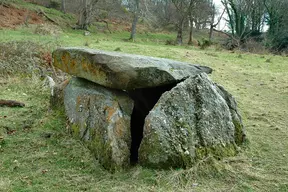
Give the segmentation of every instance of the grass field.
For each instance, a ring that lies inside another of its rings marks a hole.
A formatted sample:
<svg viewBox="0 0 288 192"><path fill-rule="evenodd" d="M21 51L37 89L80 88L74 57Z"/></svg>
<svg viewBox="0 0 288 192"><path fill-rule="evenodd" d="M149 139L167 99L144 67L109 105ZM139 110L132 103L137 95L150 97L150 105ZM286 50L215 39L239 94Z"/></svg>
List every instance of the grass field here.
<svg viewBox="0 0 288 192"><path fill-rule="evenodd" d="M198 47L172 46L164 45L166 39L172 38L174 34L152 34L148 36L144 34L138 35L137 42L130 42L122 41L130 35L126 32L119 32L111 34L98 33L87 36L83 36L82 32L66 30L57 36L41 35L33 33L33 26L29 27L21 27L15 30L0 30L0 45L12 41L26 41L38 44L50 51L61 46L80 46L113 51L117 48L124 52L167 58L210 66L215 70L211 76L214 81L222 85L235 96L242 114L248 137L248 141L242 149L238 156L217 161L212 158L206 158L196 164L193 168L186 170L153 170L137 166L125 171L112 174L104 170L93 158L85 147L67 133L65 117L62 112L52 111L49 107L49 89L44 87L37 73L22 74L16 73L0 77L0 99L10 99L22 101L27 105L23 108L12 108L0 107L0 191L116 191L222 191L283 191L288 191L288 58L283 56L260 55L238 52L229 52L212 47L202 51ZM0 55L0 65L7 59ZM7 51L2 49L0 53Z"/></svg>

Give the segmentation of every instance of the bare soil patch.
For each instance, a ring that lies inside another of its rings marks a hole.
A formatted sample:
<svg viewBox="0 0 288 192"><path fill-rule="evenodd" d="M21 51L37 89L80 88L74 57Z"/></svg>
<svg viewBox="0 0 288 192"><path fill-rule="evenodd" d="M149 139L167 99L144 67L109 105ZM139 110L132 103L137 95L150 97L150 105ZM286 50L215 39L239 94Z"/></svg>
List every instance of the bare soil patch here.
<svg viewBox="0 0 288 192"><path fill-rule="evenodd" d="M44 23L44 21L42 17L40 16L35 12L28 10L22 9L18 9L14 7L6 6L4 6L0 5L0 29L3 28L11 28L13 29L18 26L26 23L29 24L40 24Z"/></svg>

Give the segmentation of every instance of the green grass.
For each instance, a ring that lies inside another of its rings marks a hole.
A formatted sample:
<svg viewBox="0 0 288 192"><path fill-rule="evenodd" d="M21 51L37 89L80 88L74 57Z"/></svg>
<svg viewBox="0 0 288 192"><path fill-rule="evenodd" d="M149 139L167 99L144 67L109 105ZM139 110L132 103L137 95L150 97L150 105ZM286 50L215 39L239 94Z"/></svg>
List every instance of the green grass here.
<svg viewBox="0 0 288 192"><path fill-rule="evenodd" d="M238 52L218 51L213 47L203 51L196 47L187 46L164 46L165 40L171 38L175 34L138 34L136 42L127 42L122 40L130 37L128 32L117 32L110 34L94 33L90 36L84 36L81 31L67 30L57 36L38 35L33 33L33 25L28 28L24 27L14 30L0 30L0 42L29 40L44 46L51 50L61 46L79 46L84 47L86 43L90 48L107 50L112 51L119 47L122 52L167 58L209 66L214 69L211 79L224 86L237 100L246 128L249 141L242 149L241 153L235 157L216 161L211 158L204 159L189 170L152 170L138 166L126 171L112 174L104 170L93 158L85 147L67 133L64 113L49 110L49 90L43 87L41 82L37 76L32 75L21 77L17 75L11 75L7 77L0 77L0 98L18 100L26 104L25 108L14 108L0 107L0 191L123 191L244 191L288 191L288 57L268 55L260 55ZM271 58L271 62L265 61Z"/></svg>

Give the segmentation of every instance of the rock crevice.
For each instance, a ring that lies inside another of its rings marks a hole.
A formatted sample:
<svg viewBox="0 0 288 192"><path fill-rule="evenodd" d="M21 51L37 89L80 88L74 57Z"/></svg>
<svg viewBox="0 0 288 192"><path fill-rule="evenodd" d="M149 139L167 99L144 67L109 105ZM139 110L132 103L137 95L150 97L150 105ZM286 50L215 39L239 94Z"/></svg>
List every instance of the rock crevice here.
<svg viewBox="0 0 288 192"><path fill-rule="evenodd" d="M169 91L178 84L176 83L172 83L174 84L169 84L167 85L150 88L143 88L131 90L128 91L128 95L132 98L134 102L134 106L133 111L131 117L131 138L132 140L130 152L131 153L130 158L131 164L134 164L138 162L138 150L143 137L143 132L144 122L146 117L158 101L164 92Z"/></svg>

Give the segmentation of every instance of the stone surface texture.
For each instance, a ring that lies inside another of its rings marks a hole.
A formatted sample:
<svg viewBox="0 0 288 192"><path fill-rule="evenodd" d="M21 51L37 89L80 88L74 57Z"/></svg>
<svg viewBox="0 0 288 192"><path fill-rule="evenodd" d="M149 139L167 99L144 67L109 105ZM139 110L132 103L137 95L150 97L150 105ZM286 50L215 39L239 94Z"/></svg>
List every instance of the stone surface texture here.
<svg viewBox="0 0 288 192"><path fill-rule="evenodd" d="M150 167L162 168L177 167L191 167L195 161L203 158L210 154L218 158L235 155L237 151L237 144L242 143L245 136L242 122L238 112L235 100L225 89L213 83L205 73L193 76L180 83L170 91L164 93L145 119L143 138L139 151L139 160L142 165Z"/></svg>
<svg viewBox="0 0 288 192"><path fill-rule="evenodd" d="M182 80L188 77L196 75L203 72L208 73L212 72L212 68L166 59L158 58L114 52L110 52L90 49L76 48L60 48L53 52L54 66L70 74L87 79L105 87L126 90L138 88L154 87L177 82Z"/></svg>
<svg viewBox="0 0 288 192"><path fill-rule="evenodd" d="M77 76L55 89L55 96L51 98L51 105L61 108L63 99L63 88L64 90L64 102L65 110L69 120L70 129L74 136L80 138L104 167L109 170L115 171L127 168L130 164L130 154L133 162L138 160L141 165L152 168L185 168L193 166L198 161L211 155L218 159L228 156L236 155L240 146L245 141L245 132L241 117L238 111L236 102L232 95L226 91L223 87L212 82L207 74L213 72L209 67L201 66L165 59L135 55L79 48L60 48L53 52L54 65L69 74Z"/></svg>
<svg viewBox="0 0 288 192"><path fill-rule="evenodd" d="M96 84L80 78L72 78L64 91L64 101L66 113L69 120L71 131L73 135L81 139L99 161L99 163L109 170L114 171L120 170L129 166L130 148L131 141L130 128L130 120L133 107L133 102L126 93L102 87Z"/></svg>
<svg viewBox="0 0 288 192"><path fill-rule="evenodd" d="M56 109L63 110L64 108L64 90L67 85L68 85L69 81L69 79L66 80L59 84L57 84L52 88L53 90L53 95L50 95L50 106L52 109Z"/></svg>

